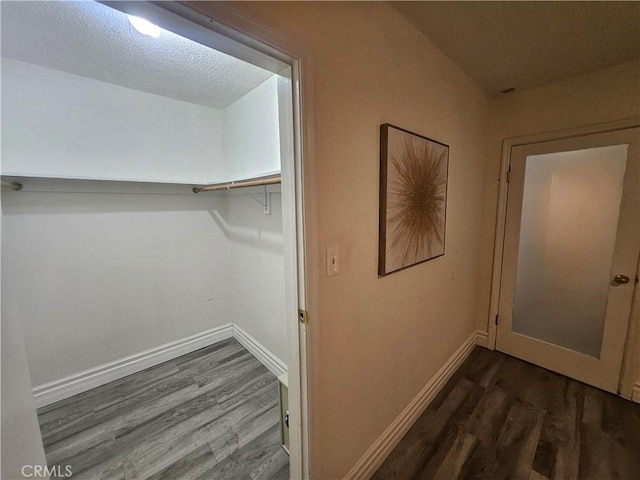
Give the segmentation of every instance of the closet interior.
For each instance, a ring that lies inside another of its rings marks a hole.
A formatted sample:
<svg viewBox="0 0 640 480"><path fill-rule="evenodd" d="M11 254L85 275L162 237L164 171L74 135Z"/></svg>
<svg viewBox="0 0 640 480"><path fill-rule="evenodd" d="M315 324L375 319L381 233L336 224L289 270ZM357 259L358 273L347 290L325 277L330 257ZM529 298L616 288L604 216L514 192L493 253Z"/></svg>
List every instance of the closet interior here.
<svg viewBox="0 0 640 480"><path fill-rule="evenodd" d="M244 465L253 479L288 474L288 458L265 444L277 429L277 447L285 452L288 340L288 322L281 169L283 106L281 98L292 95L287 78L151 24L135 25L138 20L99 2L2 2L2 314L20 320L48 462L73 467L75 479L90 471L94 478L116 478L134 468L138 478L171 478L178 463L184 468L200 465L204 477ZM118 447L120 437L133 438L141 427L151 437L163 430L149 425L162 415L186 420L169 438L185 448L152 461L135 456L145 448L132 444ZM220 411L236 412L235 420L220 421L201 401L208 396ZM79 443L97 458L74 463ZM261 450L237 462L249 444ZM251 402L259 398L241 414L233 402ZM184 395L199 399L199 408L182 400ZM262 412L278 416L275 421L256 418ZM138 409L156 413L136 418ZM110 401L92 406L91 398ZM126 423L112 420L124 412ZM174 382L168 371L182 377ZM144 393L131 390L138 383Z"/></svg>

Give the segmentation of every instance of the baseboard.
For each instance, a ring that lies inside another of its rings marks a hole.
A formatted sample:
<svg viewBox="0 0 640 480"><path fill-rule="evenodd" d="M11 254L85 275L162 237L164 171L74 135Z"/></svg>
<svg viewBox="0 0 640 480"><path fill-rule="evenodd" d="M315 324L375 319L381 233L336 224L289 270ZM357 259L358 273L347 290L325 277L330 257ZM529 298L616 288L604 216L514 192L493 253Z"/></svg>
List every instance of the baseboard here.
<svg viewBox="0 0 640 480"><path fill-rule="evenodd" d="M633 388L632 393L632 401L637 402L635 403L640 403L640 382L636 382Z"/></svg>
<svg viewBox="0 0 640 480"><path fill-rule="evenodd" d="M489 348L488 343L488 332L480 330L479 329L476 333L477 337L477 345L485 348Z"/></svg>
<svg viewBox="0 0 640 480"><path fill-rule="evenodd" d="M397 445L409 429L424 411L437 394L441 390L452 375L461 365L477 344L477 332L474 332L458 349L429 381L409 404L365 453L344 478L351 480L366 480L370 478Z"/></svg>
<svg viewBox="0 0 640 480"><path fill-rule="evenodd" d="M287 365L244 330L236 325L230 323L158 347L92 368L58 380L37 386L33 389L36 408L40 408L143 370L211 345L226 339L233 337L269 370L277 376L287 372Z"/></svg>
<svg viewBox="0 0 640 480"><path fill-rule="evenodd" d="M33 389L36 408L45 406L140 371L208 346L233 336L233 325L229 323L209 330L132 355L58 380L37 386Z"/></svg>
<svg viewBox="0 0 640 480"><path fill-rule="evenodd" d="M287 365L277 357L243 329L235 324L233 324L233 335L236 340L253 355L269 370L277 377L287 372Z"/></svg>

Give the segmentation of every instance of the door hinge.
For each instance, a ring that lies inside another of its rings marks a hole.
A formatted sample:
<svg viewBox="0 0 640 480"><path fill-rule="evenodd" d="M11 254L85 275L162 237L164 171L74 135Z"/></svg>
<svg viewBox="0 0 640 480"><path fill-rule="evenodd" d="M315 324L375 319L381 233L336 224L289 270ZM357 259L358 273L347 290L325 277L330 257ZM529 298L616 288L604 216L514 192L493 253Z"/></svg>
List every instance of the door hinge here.
<svg viewBox="0 0 640 480"><path fill-rule="evenodd" d="M510 183L511 173L511 168L509 164L509 166L506 175L506 182L509 183Z"/></svg>
<svg viewBox="0 0 640 480"><path fill-rule="evenodd" d="M300 308L298 313L299 315L299 322L304 325L307 325L308 323L308 312L305 310L301 309Z"/></svg>
<svg viewBox="0 0 640 480"><path fill-rule="evenodd" d="M495 319L495 325L498 325L499 321L499 316L500 315L496 314Z"/></svg>

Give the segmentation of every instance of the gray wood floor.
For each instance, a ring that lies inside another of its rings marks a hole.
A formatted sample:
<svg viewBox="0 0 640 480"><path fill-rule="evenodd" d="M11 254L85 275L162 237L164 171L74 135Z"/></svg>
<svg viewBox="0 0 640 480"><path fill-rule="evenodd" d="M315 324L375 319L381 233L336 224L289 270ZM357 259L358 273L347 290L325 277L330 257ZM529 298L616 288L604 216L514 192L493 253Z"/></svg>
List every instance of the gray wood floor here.
<svg viewBox="0 0 640 480"><path fill-rule="evenodd" d="M233 338L40 409L38 416L49 466L60 465L63 474L67 465L71 468L73 480L92 479L135 480L150 479L285 479L289 477L289 459L280 445L278 393L277 379Z"/></svg>
<svg viewBox="0 0 640 480"><path fill-rule="evenodd" d="M373 480L392 479L518 479L533 480L556 479L560 480L581 479L605 480L614 479L640 479L640 405L631 402L503 354L477 347L390 455L374 476Z"/></svg>

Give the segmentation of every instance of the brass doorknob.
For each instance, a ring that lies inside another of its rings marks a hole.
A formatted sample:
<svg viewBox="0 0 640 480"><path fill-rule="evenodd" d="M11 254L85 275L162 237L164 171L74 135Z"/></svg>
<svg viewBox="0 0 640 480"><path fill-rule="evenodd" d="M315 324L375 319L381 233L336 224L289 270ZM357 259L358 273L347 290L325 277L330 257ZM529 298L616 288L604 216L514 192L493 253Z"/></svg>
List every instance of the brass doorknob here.
<svg viewBox="0 0 640 480"><path fill-rule="evenodd" d="M628 276L623 274L619 274L614 277L614 282L618 284L625 284L629 283L630 280Z"/></svg>

